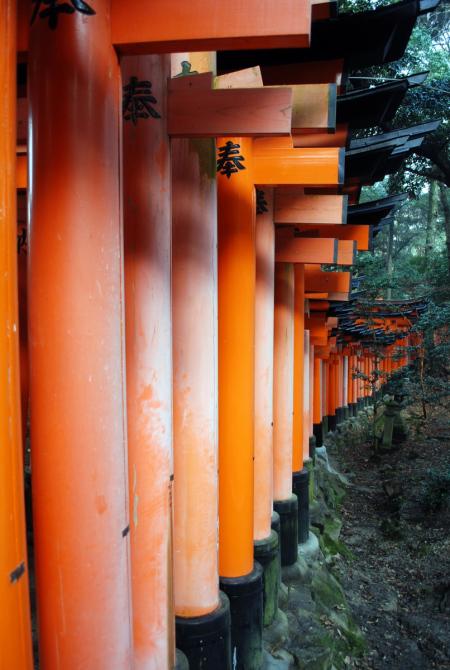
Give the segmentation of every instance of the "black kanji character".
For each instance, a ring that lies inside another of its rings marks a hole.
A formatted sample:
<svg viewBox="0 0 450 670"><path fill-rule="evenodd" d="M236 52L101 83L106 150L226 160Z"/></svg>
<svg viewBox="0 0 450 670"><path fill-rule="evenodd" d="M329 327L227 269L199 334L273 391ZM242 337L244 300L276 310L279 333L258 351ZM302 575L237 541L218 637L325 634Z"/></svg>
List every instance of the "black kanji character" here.
<svg viewBox="0 0 450 670"><path fill-rule="evenodd" d="M260 189L256 189L256 214L258 215L268 211L268 205L266 200L265 199L265 195L264 191Z"/></svg>
<svg viewBox="0 0 450 670"><path fill-rule="evenodd" d="M151 105L156 104L157 100L152 93L152 85L150 81L145 80L139 81L137 77L132 76L128 84L123 87L123 99L122 108L124 120L131 120L135 126L139 118L146 119L152 117L156 119L162 117Z"/></svg>
<svg viewBox="0 0 450 670"><path fill-rule="evenodd" d="M38 15L42 19L48 19L48 26L53 30L57 28L59 14L72 14L76 12L79 12L86 15L95 15L96 13L92 7L82 0L70 0L70 2L64 2L60 3L59 0L32 0L34 7L30 23L33 24Z"/></svg>
<svg viewBox="0 0 450 670"><path fill-rule="evenodd" d="M217 172L219 172L223 175L226 175L229 180L231 174L236 173L240 170L244 170L246 169L244 165L242 165L242 161L245 161L244 156L240 155L240 145L227 140L227 144L219 148L219 156L217 162Z"/></svg>

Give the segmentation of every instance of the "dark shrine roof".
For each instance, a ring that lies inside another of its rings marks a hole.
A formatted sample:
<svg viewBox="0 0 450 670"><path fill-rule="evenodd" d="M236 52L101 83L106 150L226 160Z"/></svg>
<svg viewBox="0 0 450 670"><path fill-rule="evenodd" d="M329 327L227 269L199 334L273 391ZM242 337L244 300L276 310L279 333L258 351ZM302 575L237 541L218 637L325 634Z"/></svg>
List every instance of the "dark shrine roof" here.
<svg viewBox="0 0 450 670"><path fill-rule="evenodd" d="M383 124L392 120L408 89L418 85L424 81L428 73L421 73L416 75L388 82L369 88L358 88L337 97L337 123L348 123L350 129L363 129Z"/></svg>
<svg viewBox="0 0 450 670"><path fill-rule="evenodd" d="M439 0L405 0L394 4L367 11L355 13L342 13L335 18L313 21L311 31L311 47L304 49L284 49L218 52L217 65L219 73L260 65L264 74L264 66L301 63L344 58L346 71L395 61L402 57L418 16L432 10L439 4Z"/></svg>

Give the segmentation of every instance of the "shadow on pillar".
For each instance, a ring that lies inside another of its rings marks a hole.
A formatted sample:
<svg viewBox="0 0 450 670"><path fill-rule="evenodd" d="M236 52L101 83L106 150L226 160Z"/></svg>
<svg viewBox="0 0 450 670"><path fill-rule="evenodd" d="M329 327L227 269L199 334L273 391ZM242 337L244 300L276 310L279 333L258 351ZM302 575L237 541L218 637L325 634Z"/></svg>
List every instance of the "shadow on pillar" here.
<svg viewBox="0 0 450 670"><path fill-rule="evenodd" d="M176 643L178 648L187 657L188 665L183 664L182 655L177 655L176 670L185 670L189 668L193 670L231 670L231 632L230 603L227 595L221 592L219 606L209 614L197 617L176 617Z"/></svg>
<svg viewBox="0 0 450 670"><path fill-rule="evenodd" d="M263 625L268 626L273 622L278 609L278 596L280 580L280 570L281 566L280 561L279 543L278 534L272 529L270 536L262 540L254 540L254 558L263 567Z"/></svg>
<svg viewBox="0 0 450 670"><path fill-rule="evenodd" d="M220 586L222 590L228 597L230 602L231 622L231 644L232 666L233 670L261 670L263 659L262 634L263 626L263 568L255 561L252 573L241 577L231 578L220 577ZM221 665L211 666L207 669L221 668L226 666ZM201 667L206 669L206 666L191 666L191 670Z"/></svg>
<svg viewBox="0 0 450 670"><path fill-rule="evenodd" d="M307 468L304 468L300 471L293 473L293 489L298 501L298 543L301 544L307 541L309 536L309 472Z"/></svg>
<svg viewBox="0 0 450 670"><path fill-rule="evenodd" d="M280 543L281 565L283 567L291 565L297 561L298 551L298 503L297 496L293 494L289 499L280 501L274 501L274 508L280 517L280 532L279 539Z"/></svg>

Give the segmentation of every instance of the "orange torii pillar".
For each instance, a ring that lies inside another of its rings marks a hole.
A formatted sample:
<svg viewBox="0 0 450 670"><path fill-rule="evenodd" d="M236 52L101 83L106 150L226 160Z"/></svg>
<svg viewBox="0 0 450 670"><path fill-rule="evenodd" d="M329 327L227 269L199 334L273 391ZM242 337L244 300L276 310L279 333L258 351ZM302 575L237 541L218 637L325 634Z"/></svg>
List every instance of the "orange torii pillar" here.
<svg viewBox="0 0 450 670"><path fill-rule="evenodd" d="M33 501L40 658L41 668L66 670L109 668L128 670L132 663L128 493L124 385L124 349L122 280L122 237L120 203L120 72L116 54L111 44L110 1L98 0L89 12L60 13L52 6L43 13L35 3L30 34L29 68L30 160L29 323Z"/></svg>
<svg viewBox="0 0 450 670"><path fill-rule="evenodd" d="M259 669L262 662L262 619L263 615L262 568L253 558L254 457L254 349L255 327L255 278L256 262L255 239L255 193L252 169L252 139L238 138L219 138L217 142L218 227L219 383L219 570L221 587L230 598L233 659L237 668Z"/></svg>
<svg viewBox="0 0 450 670"><path fill-rule="evenodd" d="M0 7L0 116L0 243L2 251L0 293L0 312L2 320L0 347L0 434L1 438L0 463L0 666L6 670L33 670L29 598L23 478L22 439L20 404L19 344L17 290L16 149L16 1L6 0Z"/></svg>
<svg viewBox="0 0 450 670"><path fill-rule="evenodd" d="M337 350L336 357L336 423L339 424L343 421L343 361L342 350L340 345Z"/></svg>
<svg viewBox="0 0 450 670"><path fill-rule="evenodd" d="M356 350L354 346L352 346L351 363L349 373L349 383L351 383L351 415L355 417L357 414L357 392L355 375L357 367L357 361Z"/></svg>
<svg viewBox="0 0 450 670"><path fill-rule="evenodd" d="M310 389L310 352L311 348L310 341L310 331L305 328L304 335L304 351L303 398L303 459L304 463L310 460Z"/></svg>
<svg viewBox="0 0 450 670"><path fill-rule="evenodd" d="M273 446L274 452L274 508L280 517L280 534L281 566L288 566L296 562L298 550L298 511L297 496L292 493L293 404L294 336L294 267L292 263L275 263L275 303L274 326L274 410L273 414L274 428Z"/></svg>
<svg viewBox="0 0 450 670"><path fill-rule="evenodd" d="M126 322L128 451L130 507L131 574L133 609L134 665L137 670L157 670L174 666L174 628L172 570L172 485L173 475L172 440L171 234L171 195L170 150L167 129L166 97L167 79L170 75L170 56L124 56L121 62L123 90L123 163ZM139 96L146 93L153 97L152 114L144 108L139 108Z"/></svg>
<svg viewBox="0 0 450 670"><path fill-rule="evenodd" d="M336 369L337 365L336 360L336 353L330 354L328 369L328 401L327 414L328 428L331 432L336 430Z"/></svg>
<svg viewBox="0 0 450 670"><path fill-rule="evenodd" d="M217 338L217 202L215 172L215 145L213 139L172 139L172 285L173 365L174 515L174 592L177 645L187 656L193 667L204 661L211 667L226 670L231 666L229 600L219 591L217 546L218 540L218 471ZM172 75L177 76L189 62L193 71L204 72L215 70L215 54L202 52L172 55Z"/></svg>
<svg viewBox="0 0 450 670"><path fill-rule="evenodd" d="M348 374L349 360L349 356L343 351L343 419L345 420L349 418L349 406L348 408L349 399Z"/></svg>
<svg viewBox="0 0 450 670"><path fill-rule="evenodd" d="M322 420L321 424L322 442L328 431L328 418L327 414L328 398L329 389L328 388L328 376L329 358L329 354L327 354L327 358L322 359L322 410L321 408Z"/></svg>
<svg viewBox="0 0 450 670"><path fill-rule="evenodd" d="M321 357L317 355L314 358L314 389L313 412L313 431L316 442L316 447L321 447L323 443L322 424L322 397L323 393L322 378L322 371L323 363Z"/></svg>
<svg viewBox="0 0 450 670"><path fill-rule="evenodd" d="M264 578L264 626L272 623L278 609L278 590L279 580L277 574L279 570L279 547L278 534L272 529L273 491L273 372L274 350L274 282L275 260L275 229L273 221L273 188L258 188L256 193L257 197L256 228L256 282L255 305L255 355L254 482L255 489L253 526L255 559L264 567L264 574L268 573L271 578Z"/></svg>
<svg viewBox="0 0 450 670"><path fill-rule="evenodd" d="M307 541L309 534L309 471L305 464L309 459L309 451L306 459L304 459L303 446L304 410L304 399L305 332L304 328L305 318L305 279L304 264L295 263L294 268L294 351L293 374L293 419L292 452L292 489L297 497L298 513L298 540L301 544Z"/></svg>

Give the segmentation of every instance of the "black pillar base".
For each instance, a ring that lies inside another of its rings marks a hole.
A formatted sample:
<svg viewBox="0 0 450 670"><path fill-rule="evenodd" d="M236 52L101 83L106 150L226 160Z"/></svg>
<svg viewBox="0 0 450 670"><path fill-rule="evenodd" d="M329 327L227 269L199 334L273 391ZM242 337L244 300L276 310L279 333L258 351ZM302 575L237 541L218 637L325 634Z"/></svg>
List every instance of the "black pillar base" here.
<svg viewBox="0 0 450 670"><path fill-rule="evenodd" d="M293 491L297 497L298 503L298 542L301 544L307 541L309 536L309 472L307 468L304 468L300 471L293 473Z"/></svg>
<svg viewBox="0 0 450 670"><path fill-rule="evenodd" d="M329 415L327 416L328 422L328 427L329 431L333 431L332 432L336 430L336 415Z"/></svg>
<svg viewBox="0 0 450 670"><path fill-rule="evenodd" d="M357 403L355 402L356 403L352 403L349 405L351 412L351 416L356 418L358 409L357 407Z"/></svg>
<svg viewBox="0 0 450 670"><path fill-rule="evenodd" d="M349 419L350 413L349 406L347 405L343 407L343 420L345 421Z"/></svg>
<svg viewBox="0 0 450 670"><path fill-rule="evenodd" d="M323 444L323 428L322 423L316 423L318 424L313 424L313 433L316 440L316 447L321 447Z"/></svg>
<svg viewBox="0 0 450 670"><path fill-rule="evenodd" d="M343 420L343 411L341 407L338 407L337 406L335 416L336 414L336 425L339 425Z"/></svg>
<svg viewBox="0 0 450 670"><path fill-rule="evenodd" d="M197 617L176 617L176 645L186 656L191 670L201 668L207 670L231 670L231 632L230 603L225 593L220 593L220 600L219 607L209 614Z"/></svg>
<svg viewBox="0 0 450 670"><path fill-rule="evenodd" d="M281 558L281 567L292 565L296 562L298 554L298 503L296 495L292 495L288 500L274 501L274 508L280 517L280 533L279 537Z"/></svg>
<svg viewBox="0 0 450 670"><path fill-rule="evenodd" d="M220 577L220 586L229 598L231 615L231 643L233 663L233 670L261 670L263 659L262 637L263 623L263 568L255 561L253 570L249 575L233 578ZM196 670L197 666L193 666L192 670Z"/></svg>
<svg viewBox="0 0 450 670"><path fill-rule="evenodd" d="M178 649L176 649L176 656L175 661L174 670L189 670L189 663L187 658L183 652L182 652Z"/></svg>
<svg viewBox="0 0 450 670"><path fill-rule="evenodd" d="M329 428L328 427L328 418L327 416L323 416L322 419L322 435L325 436L328 432Z"/></svg>
<svg viewBox="0 0 450 670"><path fill-rule="evenodd" d="M358 411L361 411L363 408L363 398L359 398L357 402L357 407Z"/></svg>
<svg viewBox="0 0 450 670"><path fill-rule="evenodd" d="M278 608L278 595L280 579L279 542L277 533L272 530L270 536L262 540L254 540L254 558L263 567L263 625L268 626L274 621Z"/></svg>

